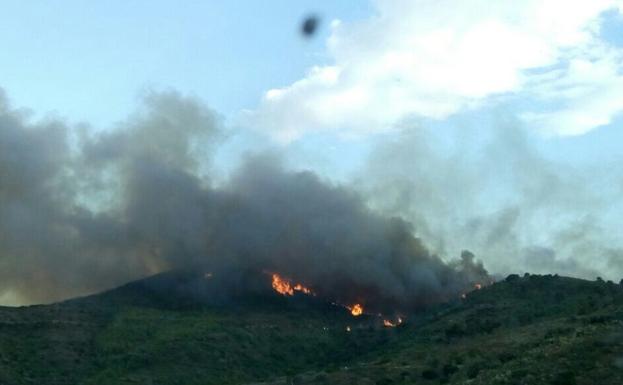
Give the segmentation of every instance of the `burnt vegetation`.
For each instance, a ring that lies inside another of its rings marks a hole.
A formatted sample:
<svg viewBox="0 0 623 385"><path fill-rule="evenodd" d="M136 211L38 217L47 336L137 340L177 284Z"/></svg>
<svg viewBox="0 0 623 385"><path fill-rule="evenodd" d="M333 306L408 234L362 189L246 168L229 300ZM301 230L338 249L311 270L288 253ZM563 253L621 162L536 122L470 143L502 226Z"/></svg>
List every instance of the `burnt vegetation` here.
<svg viewBox="0 0 623 385"><path fill-rule="evenodd" d="M282 297L268 288L217 296L223 290L220 282L197 273L178 272L165 274L129 284L105 293L50 305L0 309L0 384L252 384L464 384L595 384L620 384L623 380L623 286L602 280L590 281L555 276L513 275L500 282L468 293L466 297L437 305L407 316L406 322L395 328L386 328L372 315L353 316L346 310L315 297L298 293Z"/></svg>

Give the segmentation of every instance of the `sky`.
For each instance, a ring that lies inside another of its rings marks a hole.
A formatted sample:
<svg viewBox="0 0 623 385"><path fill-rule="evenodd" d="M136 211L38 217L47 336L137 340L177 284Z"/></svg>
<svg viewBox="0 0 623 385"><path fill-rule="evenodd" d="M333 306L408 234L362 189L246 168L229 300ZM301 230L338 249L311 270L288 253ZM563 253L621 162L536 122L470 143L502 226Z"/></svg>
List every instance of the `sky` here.
<svg viewBox="0 0 623 385"><path fill-rule="evenodd" d="M280 0L264 4L248 1L222 2L187 2L183 7L168 1L63 2L62 6L44 1L3 1L0 28L1 63L0 84L14 105L28 109L37 117L55 115L74 123L87 122L94 130L110 128L134 110L144 90L172 88L199 98L232 123L258 127L284 143L300 139L294 147L330 147L338 154L366 152L369 147L364 137L391 129L399 120L409 115L441 121L466 111L506 107L549 140L542 143L554 157L603 159L616 150L621 131L614 128L622 102L619 70L622 20L615 1L530 1L520 5L504 2L491 8L486 1L358 1L322 2ZM302 18L313 13L323 18L318 35L304 40L296 33ZM355 145L349 139L342 145L347 136L359 136ZM343 162L352 169L357 161ZM589 133L587 140L576 136Z"/></svg>
<svg viewBox="0 0 623 385"><path fill-rule="evenodd" d="M504 272L531 264L545 271L561 269L582 277L610 271L610 279L623 274L623 241L614 229L621 226L623 179L617 170L623 159L623 3L619 0L529 0L523 1L457 0L355 0L332 2L273 0L262 1L176 2L165 0L88 2L73 0L55 2L5 0L0 3L0 84L12 106L29 113L33 121L53 118L94 133L115 129L132 115L148 92L173 90L197 99L216 112L229 133L228 141L221 147L215 163L225 176L248 151L278 149L293 168L312 170L337 183L356 184L370 196L370 207L397 212L415 224L416 233L443 253L455 255L464 247L472 249L497 271ZM403 206L378 196L393 196L399 182L409 182L411 202ZM317 15L321 20L317 34L305 39L298 31L306 16ZM481 221L500 223L512 217L507 233L484 229ZM514 241L515 264L494 256L508 249ZM589 223L591 229L569 231L571 224Z"/></svg>
<svg viewBox="0 0 623 385"><path fill-rule="evenodd" d="M171 88L196 96L228 119L270 129L278 140L289 142L304 134L364 135L390 129L399 119L412 115L441 121L462 111L507 105L527 124L541 131L547 137L583 135L600 126L611 126L622 106L619 67L623 25L617 1L603 0L593 2L529 1L519 5L504 1L491 8L486 1L368 1L318 2L281 0L266 5L248 1L224 2L188 2L183 7L168 1L64 2L62 6L42 1L29 2L3 1L0 43L3 49L0 83L15 105L30 109L38 116L54 114L74 122L87 122L96 129L104 129L125 118L134 109L142 90ZM303 39L296 33L302 18L311 13L323 17L320 32L312 39ZM613 143L600 135L589 143Z"/></svg>
<svg viewBox="0 0 623 385"><path fill-rule="evenodd" d="M370 11L366 1L345 1L318 7L314 1L271 1L270 5L249 1L215 2L189 1L182 6L170 1L132 1L88 2L68 0L61 5L43 1L28 2L3 1L0 19L1 45L3 49L0 82L14 104L30 108L38 114L56 113L73 121L86 121L97 127L105 127L122 119L132 110L142 89L150 87L171 88L195 95L224 115L232 116L244 108L254 108L266 89L287 85L304 75L307 68L317 63L327 61L322 38L306 41L300 38L298 31L300 20L311 11L330 18L336 17L353 20L363 17ZM320 33L326 37L326 26Z"/></svg>

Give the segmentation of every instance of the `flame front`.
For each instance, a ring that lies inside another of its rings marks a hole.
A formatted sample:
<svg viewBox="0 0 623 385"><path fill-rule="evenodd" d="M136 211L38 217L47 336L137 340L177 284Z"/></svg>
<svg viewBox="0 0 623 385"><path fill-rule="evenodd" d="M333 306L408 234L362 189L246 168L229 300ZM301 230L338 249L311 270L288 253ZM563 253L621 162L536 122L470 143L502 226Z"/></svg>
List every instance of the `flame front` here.
<svg viewBox="0 0 623 385"><path fill-rule="evenodd" d="M313 294L311 290L310 289L305 287L300 284L296 284L293 289L296 291L300 291L306 294Z"/></svg>
<svg viewBox="0 0 623 385"><path fill-rule="evenodd" d="M363 314L363 309L362 305L358 304L355 304L350 307L348 307L348 308L353 316L359 316Z"/></svg>
<svg viewBox="0 0 623 385"><path fill-rule="evenodd" d="M274 290L283 295L293 296L295 291L298 291L308 295L314 295L312 290L300 284L292 285L288 279L282 277L276 273L272 273L272 286Z"/></svg>
<svg viewBox="0 0 623 385"><path fill-rule="evenodd" d="M316 294L310 289L299 283L293 284L290 279L283 277L276 273L272 273L267 271L263 271L267 274L271 275L272 279L272 288L281 295L288 296L293 296L296 291L309 295L315 296ZM364 308L362 304L358 303L353 304L350 306L335 302L330 302L334 305L343 307L349 310L353 317L357 317L364 314ZM403 322L400 317L395 321L383 319L383 324L387 327L394 327L399 325ZM378 315L381 319L383 315L379 313ZM346 331L350 331L350 326L348 326Z"/></svg>
<svg viewBox="0 0 623 385"><path fill-rule="evenodd" d="M385 319L383 321L383 325L386 327L396 327L400 325L403 321L401 317L399 317L398 316L397 321L393 322L391 320Z"/></svg>
<svg viewBox="0 0 623 385"><path fill-rule="evenodd" d="M284 279L274 272L272 275L272 286L274 290L283 295L287 295L291 296L294 294L294 290L288 281Z"/></svg>

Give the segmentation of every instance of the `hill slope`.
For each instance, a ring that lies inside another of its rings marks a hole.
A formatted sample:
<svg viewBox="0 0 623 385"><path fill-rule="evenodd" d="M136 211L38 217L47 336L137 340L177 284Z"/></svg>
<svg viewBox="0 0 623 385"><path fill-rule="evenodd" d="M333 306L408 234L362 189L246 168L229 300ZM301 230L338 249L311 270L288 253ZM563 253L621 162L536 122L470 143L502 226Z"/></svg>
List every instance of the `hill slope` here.
<svg viewBox="0 0 623 385"><path fill-rule="evenodd" d="M98 295L51 305L0 309L0 384L374 384L613 384L623 384L623 288L619 285L600 281L594 282L551 276L509 277L504 281L471 293L466 297L409 317L407 322L397 328L384 328L374 316L353 317L343 308L330 305L317 298L300 294L284 298L269 290L223 294L220 282L202 279L198 274L170 273L135 283Z"/></svg>

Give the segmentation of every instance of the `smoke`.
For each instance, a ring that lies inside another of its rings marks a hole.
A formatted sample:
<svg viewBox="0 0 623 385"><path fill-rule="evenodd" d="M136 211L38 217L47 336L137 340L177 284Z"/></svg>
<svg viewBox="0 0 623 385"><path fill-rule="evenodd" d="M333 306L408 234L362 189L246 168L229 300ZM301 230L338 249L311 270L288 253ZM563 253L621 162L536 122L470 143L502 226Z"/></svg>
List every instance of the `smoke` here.
<svg viewBox="0 0 623 385"><path fill-rule="evenodd" d="M370 209L364 197L352 188L330 182L309 171L298 172L287 170L277 153L248 155L227 180L216 184L211 159L226 136L216 115L197 101L172 92L146 95L143 109L111 131L91 135L88 130L75 130L60 121L33 122L8 106L4 97L0 104L0 297L11 295L21 303L50 301L101 290L147 275L171 269L200 268L223 272L230 270L276 271L313 288L319 295L345 303L362 302L374 308L411 308L457 295L464 288L487 277L487 272L468 252L458 261L448 264L430 252L416 236L409 221Z"/></svg>
<svg viewBox="0 0 623 385"><path fill-rule="evenodd" d="M465 247L480 257L491 271L502 274L514 272L556 273L590 279L601 276L618 281L623 273L620 257L623 253L623 240L614 229L620 227L620 216L623 211L620 199L622 175L614 169L604 165L585 162L583 167L574 167L569 163L546 158L530 138L530 134L518 122L500 119L492 124L470 125L469 118L458 118L451 121L446 128L436 130L421 124L406 124L403 132L384 141L374 152L365 171L358 179L358 189L365 195L369 205L382 212L399 215L413 223L415 233L425 241L432 251L441 255L454 255Z"/></svg>
<svg viewBox="0 0 623 385"><path fill-rule="evenodd" d="M159 193L163 210L178 210L178 216L171 215L169 219L177 219L176 224L167 224L168 228L183 231L178 225L194 219L176 198L188 194L197 179L190 172L198 167L192 155L192 140L215 137L217 130L213 115L195 102L170 94L146 96L146 109L113 132L94 137L71 135L74 131L59 121L32 123L18 111L10 110L5 97L0 104L0 265L0 295L17 303L55 300L102 289L148 274L157 272L167 267L167 261L157 255L157 244L152 244L147 235L157 236L155 227L161 226L158 222L148 223L140 209L149 209L140 203Z"/></svg>
<svg viewBox="0 0 623 385"><path fill-rule="evenodd" d="M367 166L353 182L338 184L315 172L290 170L278 151L245 155L224 179L212 160L229 140L217 114L193 99L170 92L146 94L143 108L111 130L95 134L86 127L71 127L59 120L31 121L26 113L11 108L3 95L0 101L0 300L4 303L47 302L98 291L162 271L193 268L226 273L233 271L274 271L310 287L321 296L345 303L362 302L378 310L411 308L452 297L474 283L488 280L488 273L470 250L498 275L513 272L556 273L587 278L598 276L618 281L623 273L621 236L612 231L620 222L620 174L601 168L580 169L545 158L517 122L501 121L486 128L455 124L457 130L443 133L421 125L405 124L404 131L385 140L374 149Z"/></svg>

